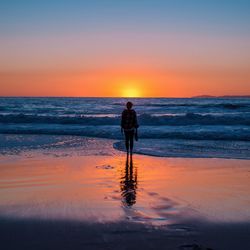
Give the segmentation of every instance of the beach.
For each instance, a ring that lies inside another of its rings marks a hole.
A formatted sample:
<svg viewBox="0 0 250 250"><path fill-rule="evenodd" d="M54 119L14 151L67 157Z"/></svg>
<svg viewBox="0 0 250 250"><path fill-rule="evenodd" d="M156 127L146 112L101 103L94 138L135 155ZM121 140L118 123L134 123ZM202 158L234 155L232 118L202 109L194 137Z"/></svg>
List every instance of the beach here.
<svg viewBox="0 0 250 250"><path fill-rule="evenodd" d="M134 154L132 159L126 157L126 153L113 148L117 140L72 136L24 135L10 135L1 135L0 156L0 239L5 249L142 249L249 249L250 215L249 207L250 201L250 186L249 182L250 172L250 160L234 159L202 158L177 158L158 157Z"/></svg>
<svg viewBox="0 0 250 250"><path fill-rule="evenodd" d="M250 250L250 14L250 1L186 0L105 0L44 0L40 1L0 1L0 218L0 250Z"/></svg>

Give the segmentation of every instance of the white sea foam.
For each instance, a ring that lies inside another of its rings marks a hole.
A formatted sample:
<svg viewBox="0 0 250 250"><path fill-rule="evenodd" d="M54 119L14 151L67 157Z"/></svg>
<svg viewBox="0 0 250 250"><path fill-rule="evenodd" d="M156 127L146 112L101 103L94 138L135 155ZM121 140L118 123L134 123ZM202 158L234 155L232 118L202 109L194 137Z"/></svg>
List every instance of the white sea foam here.
<svg viewBox="0 0 250 250"><path fill-rule="evenodd" d="M136 143L134 150L135 153L154 156L165 157L181 157L204 158L211 158L246 159L250 159L250 142L236 141L216 141L216 142L209 140L181 140L183 139L176 140L166 139L168 140L150 139L143 139ZM119 149L117 150L125 151L124 141L119 141L114 143L114 148Z"/></svg>
<svg viewBox="0 0 250 250"><path fill-rule="evenodd" d="M134 106L138 114L139 128L139 139L158 139L157 145L163 145L160 147L168 147L165 142L183 140L183 144L179 144L178 149L179 155L185 155L188 146L189 151L188 155L192 155L193 150L197 156L197 151L196 147L190 147L190 140L206 148L202 155L211 155L215 152L223 152L219 155L235 154L242 149L242 145L249 147L250 135L250 98L244 98L237 99L233 98L224 99L218 98L208 99L182 98L178 99L170 98L141 98L137 99L133 99ZM73 135L121 140L123 137L120 132L120 115L127 100L123 98L0 98L0 133L5 134L18 134ZM142 154L146 152L149 154L169 155L169 150L160 152L153 143L142 146L147 151L140 149ZM224 141L221 149L214 150L212 146L219 141ZM235 143L238 147L230 148L230 143ZM137 151L140 148L141 142L137 145ZM242 150L243 155L250 152ZM235 141L240 141L244 144L237 143ZM177 144L172 144L173 149ZM176 150L174 154L178 155Z"/></svg>

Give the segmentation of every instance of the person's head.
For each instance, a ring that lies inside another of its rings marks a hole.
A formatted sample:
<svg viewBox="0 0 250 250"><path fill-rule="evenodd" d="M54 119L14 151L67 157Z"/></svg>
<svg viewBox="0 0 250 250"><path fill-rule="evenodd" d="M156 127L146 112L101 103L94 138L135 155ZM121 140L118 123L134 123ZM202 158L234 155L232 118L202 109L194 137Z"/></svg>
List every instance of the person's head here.
<svg viewBox="0 0 250 250"><path fill-rule="evenodd" d="M132 107L133 105L133 103L129 101L130 102L127 102L126 106L129 111Z"/></svg>

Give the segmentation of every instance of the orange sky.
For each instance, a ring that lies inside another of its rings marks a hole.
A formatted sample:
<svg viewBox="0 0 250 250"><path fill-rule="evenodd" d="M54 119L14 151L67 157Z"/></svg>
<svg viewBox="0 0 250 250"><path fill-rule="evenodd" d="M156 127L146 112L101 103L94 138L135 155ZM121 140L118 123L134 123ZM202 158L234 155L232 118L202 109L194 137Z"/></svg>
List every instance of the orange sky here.
<svg viewBox="0 0 250 250"><path fill-rule="evenodd" d="M250 72L244 71L240 72L231 70L218 71L214 70L201 70L196 72L184 71L149 71L148 69L144 71L140 70L136 71L110 70L79 72L32 72L0 73L1 86L0 95L3 96L93 96L100 97L104 96L117 97L122 96L155 97L187 97L204 94L217 95L245 95L250 93Z"/></svg>
<svg viewBox="0 0 250 250"><path fill-rule="evenodd" d="M14 1L13 5L6 1L0 2L0 96L101 96L189 97L197 95L250 95L250 38L249 25L250 21L249 10L250 4L242 1L221 1L213 0L200 3L193 0L168 1L158 0L132 1L118 1L110 0L108 5L103 1L65 1L63 5L59 0L49 1L45 0L41 2L33 1Z"/></svg>

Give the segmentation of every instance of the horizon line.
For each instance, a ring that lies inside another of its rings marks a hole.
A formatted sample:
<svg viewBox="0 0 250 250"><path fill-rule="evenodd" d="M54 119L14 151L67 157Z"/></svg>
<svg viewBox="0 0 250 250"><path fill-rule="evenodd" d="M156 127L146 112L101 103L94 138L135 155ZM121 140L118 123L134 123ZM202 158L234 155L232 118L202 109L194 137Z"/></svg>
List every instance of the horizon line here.
<svg viewBox="0 0 250 250"><path fill-rule="evenodd" d="M134 97L116 96L19 96L13 95L4 96L0 95L0 98L111 98L124 98L139 99L143 99L150 98L148 99L159 98L174 98L178 99L195 98L218 98L229 97L233 97L238 98L236 97L246 98L250 98L250 94L245 94L247 95L217 95L219 96L211 95L198 95L186 97L184 96L185 97L158 96L152 96L138 97Z"/></svg>

